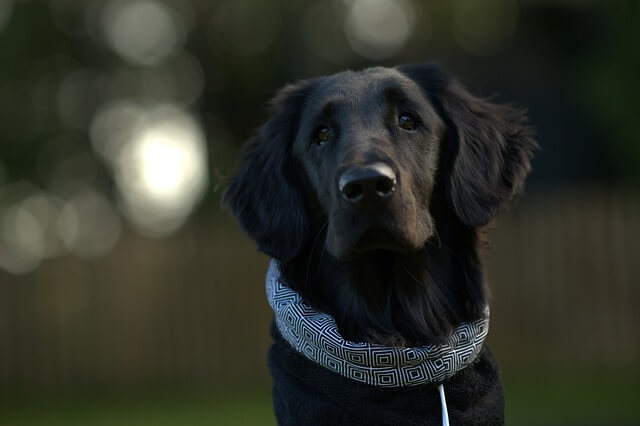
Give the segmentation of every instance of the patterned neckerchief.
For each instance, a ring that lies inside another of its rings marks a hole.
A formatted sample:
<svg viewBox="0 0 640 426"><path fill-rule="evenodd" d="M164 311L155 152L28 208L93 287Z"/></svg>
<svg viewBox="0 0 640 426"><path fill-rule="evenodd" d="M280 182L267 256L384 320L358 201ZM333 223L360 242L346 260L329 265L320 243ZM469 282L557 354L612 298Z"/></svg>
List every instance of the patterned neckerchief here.
<svg viewBox="0 0 640 426"><path fill-rule="evenodd" d="M329 315L318 311L305 303L300 295L284 284L277 261L271 260L266 279L266 290L269 303L274 311L277 326L284 339L297 351L309 359L340 375L361 382L381 387L397 387L441 383L469 365L477 356L488 333L489 323L489 311L487 307L485 316L472 322L462 324L455 329L446 344L414 347L392 347L376 344L352 342L344 339L339 332L335 320Z"/></svg>

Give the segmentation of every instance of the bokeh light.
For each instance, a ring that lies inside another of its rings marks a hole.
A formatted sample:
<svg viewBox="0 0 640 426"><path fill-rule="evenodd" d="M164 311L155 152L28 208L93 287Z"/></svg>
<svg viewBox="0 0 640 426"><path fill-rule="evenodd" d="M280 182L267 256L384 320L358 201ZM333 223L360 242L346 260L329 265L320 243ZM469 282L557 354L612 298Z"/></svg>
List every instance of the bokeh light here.
<svg viewBox="0 0 640 426"><path fill-rule="evenodd" d="M24 199L37 192L38 188L27 182L20 181L0 188L0 267L5 270L14 274L20 274L28 272L36 268L40 263L40 256L34 252L34 245L38 245L36 240L40 237L41 230L40 226L31 214L18 207Z"/></svg>
<svg viewBox="0 0 640 426"><path fill-rule="evenodd" d="M345 21L345 32L349 43L355 52L364 57L378 60L388 58L398 53L407 41L412 33L415 21L413 4L407 0L354 0L351 5Z"/></svg>
<svg viewBox="0 0 640 426"><path fill-rule="evenodd" d="M90 136L94 150L111 164L117 161L120 151L130 139L131 130L137 123L144 114L144 109L133 101L125 100L121 100L105 104L97 111L92 120L90 128Z"/></svg>
<svg viewBox="0 0 640 426"><path fill-rule="evenodd" d="M96 190L86 186L82 187L76 186L73 193L64 198L54 195L27 182L20 181L0 188L0 268L15 274L23 274L31 271L38 267L42 260L62 255L68 250L80 257L97 257L108 253L120 237L121 228L119 215L106 197Z"/></svg>
<svg viewBox="0 0 640 426"><path fill-rule="evenodd" d="M13 0L2 0L0 3L0 34L8 24L10 20L13 10Z"/></svg>
<svg viewBox="0 0 640 426"><path fill-rule="evenodd" d="M63 247L56 228L58 218L63 205L63 200L46 192L42 191L33 194L26 198L16 207L19 213L26 216L31 216L27 220L33 221L33 226L22 225L21 233L34 233L28 238L20 238L24 241L30 241L31 250L29 250L32 255L42 258L49 258L57 256L63 253Z"/></svg>
<svg viewBox="0 0 640 426"><path fill-rule="evenodd" d="M179 15L173 11L164 3L152 0L135 0L131 1L113 0L106 6L102 15L102 24L105 37L110 47L124 59L136 65L153 65L160 62L176 50L185 37L185 29Z"/></svg>
<svg viewBox="0 0 640 426"><path fill-rule="evenodd" d="M95 148L108 162L113 169L124 214L144 233L159 236L175 231L186 219L202 196L208 183L207 166L207 152L203 133L199 125L191 115L174 105L166 104L145 109L128 101L123 101L105 108L97 114L92 126L92 137Z"/></svg>
<svg viewBox="0 0 640 426"><path fill-rule="evenodd" d="M43 253L44 239L42 229L34 215L28 210L18 206L13 206L5 211L2 220L2 228L5 239L12 247L34 259L39 259Z"/></svg>
<svg viewBox="0 0 640 426"><path fill-rule="evenodd" d="M15 274L21 274L29 272L37 267L43 259L59 255L63 251L55 226L62 201L46 193L32 184L20 181L0 188L0 268Z"/></svg>
<svg viewBox="0 0 640 426"><path fill-rule="evenodd" d="M121 223L118 213L107 199L97 191L88 187L79 190L67 200L62 209L57 222L57 227L61 238L68 250L77 256L84 258L99 257L109 252L119 239L121 232Z"/></svg>

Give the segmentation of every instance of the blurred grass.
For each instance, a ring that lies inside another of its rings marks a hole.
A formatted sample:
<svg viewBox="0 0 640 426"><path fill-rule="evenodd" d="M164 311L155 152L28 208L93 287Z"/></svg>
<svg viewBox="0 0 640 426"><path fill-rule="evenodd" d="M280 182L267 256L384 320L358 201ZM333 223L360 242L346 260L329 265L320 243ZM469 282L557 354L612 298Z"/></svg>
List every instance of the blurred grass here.
<svg viewBox="0 0 640 426"><path fill-rule="evenodd" d="M563 374L556 372L516 373L512 373L505 369L503 375L503 382L506 400L506 425L529 426L579 425L584 426L623 426L640 425L640 372L632 372L620 370L604 374L601 370L597 373Z"/></svg>
<svg viewBox="0 0 640 426"><path fill-rule="evenodd" d="M163 394L121 397L89 395L74 398L66 396L42 399L24 398L20 399L4 398L0 401L0 426L71 426L152 425L156 426L171 425L275 425L269 392L243 392L235 390L227 393L179 394ZM614 374L607 376L567 376L525 373L508 375L504 383L507 401L507 424L512 426L555 425L608 425L640 425L640 391L637 385L638 374Z"/></svg>
<svg viewBox="0 0 640 426"><path fill-rule="evenodd" d="M275 425L270 395L266 393L234 393L159 395L150 395L122 397L92 395L73 398L69 397L51 398L44 400L25 399L0 402L0 426L116 426L221 425L266 426Z"/></svg>

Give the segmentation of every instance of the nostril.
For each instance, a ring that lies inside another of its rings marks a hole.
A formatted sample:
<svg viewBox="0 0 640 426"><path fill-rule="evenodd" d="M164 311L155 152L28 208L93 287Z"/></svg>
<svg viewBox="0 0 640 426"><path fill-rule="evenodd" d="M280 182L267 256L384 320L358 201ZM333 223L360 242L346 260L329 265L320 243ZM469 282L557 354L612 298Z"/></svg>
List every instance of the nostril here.
<svg viewBox="0 0 640 426"><path fill-rule="evenodd" d="M395 190L395 179L391 179L387 177L383 177L378 179L376 183L376 191L379 196L383 197L387 197L391 195Z"/></svg>
<svg viewBox="0 0 640 426"><path fill-rule="evenodd" d="M357 182L352 182L345 185L344 186L341 191L345 199L352 202L357 201L361 199L363 195L363 188L361 184Z"/></svg>
<svg viewBox="0 0 640 426"><path fill-rule="evenodd" d="M374 203L390 197L395 191L396 183L396 176L392 169L384 163L374 163L361 166L354 166L350 167L341 174L338 183L338 188L343 199L351 203L365 204L368 203Z"/></svg>

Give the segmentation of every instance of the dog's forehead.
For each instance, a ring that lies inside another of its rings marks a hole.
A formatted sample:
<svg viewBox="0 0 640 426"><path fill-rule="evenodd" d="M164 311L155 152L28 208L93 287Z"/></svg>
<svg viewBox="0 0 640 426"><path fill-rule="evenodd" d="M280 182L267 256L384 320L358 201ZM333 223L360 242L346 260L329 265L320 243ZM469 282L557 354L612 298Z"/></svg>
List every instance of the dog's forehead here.
<svg viewBox="0 0 640 426"><path fill-rule="evenodd" d="M328 103L337 105L346 104L357 107L359 103L364 103L373 98L378 98L391 89L402 93L408 97L413 97L417 101L424 100L420 89L416 83L412 80L393 68L376 67L357 71L346 71L319 79L310 98L309 109L313 111L321 109Z"/></svg>

